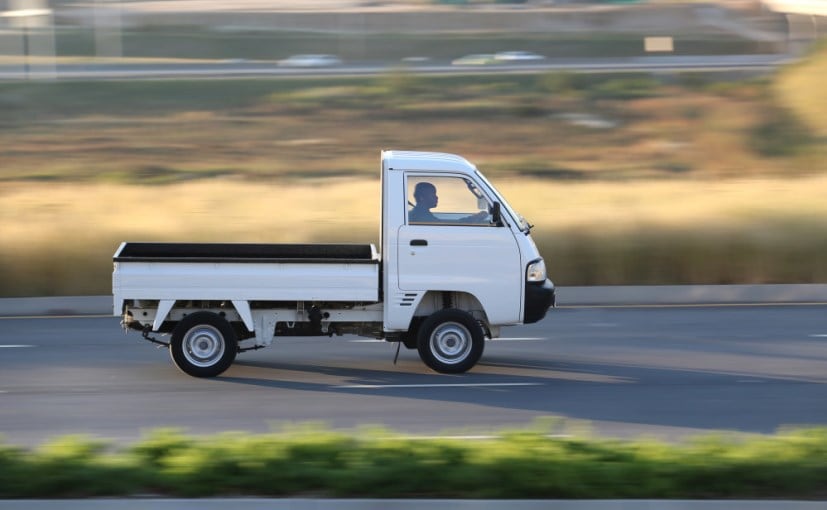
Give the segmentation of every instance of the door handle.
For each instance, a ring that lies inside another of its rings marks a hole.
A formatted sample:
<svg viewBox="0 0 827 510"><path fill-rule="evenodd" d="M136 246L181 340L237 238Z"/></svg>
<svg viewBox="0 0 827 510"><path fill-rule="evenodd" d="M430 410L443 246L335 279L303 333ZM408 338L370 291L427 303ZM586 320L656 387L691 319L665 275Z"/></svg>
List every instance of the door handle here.
<svg viewBox="0 0 827 510"><path fill-rule="evenodd" d="M410 241L410 245L413 246L427 246L428 244L427 240L421 239L414 239Z"/></svg>

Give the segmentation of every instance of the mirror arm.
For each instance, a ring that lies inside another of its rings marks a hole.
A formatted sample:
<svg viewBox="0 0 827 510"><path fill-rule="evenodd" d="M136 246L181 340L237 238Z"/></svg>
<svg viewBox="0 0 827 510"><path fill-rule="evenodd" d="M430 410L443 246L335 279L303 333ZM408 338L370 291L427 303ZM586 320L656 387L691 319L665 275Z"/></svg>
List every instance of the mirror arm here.
<svg viewBox="0 0 827 510"><path fill-rule="evenodd" d="M501 214L501 206L500 202L493 202L491 214L492 216L492 221L497 227L502 227L503 225Z"/></svg>

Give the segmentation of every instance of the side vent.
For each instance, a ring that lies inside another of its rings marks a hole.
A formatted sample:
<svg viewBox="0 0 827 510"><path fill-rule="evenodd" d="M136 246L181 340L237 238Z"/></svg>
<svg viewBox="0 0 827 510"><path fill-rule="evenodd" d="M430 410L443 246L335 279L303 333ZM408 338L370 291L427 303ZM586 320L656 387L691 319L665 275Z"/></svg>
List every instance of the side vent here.
<svg viewBox="0 0 827 510"><path fill-rule="evenodd" d="M414 293L404 293L406 294L397 295L398 300L397 305L403 307L408 307L412 306L416 300L418 294Z"/></svg>

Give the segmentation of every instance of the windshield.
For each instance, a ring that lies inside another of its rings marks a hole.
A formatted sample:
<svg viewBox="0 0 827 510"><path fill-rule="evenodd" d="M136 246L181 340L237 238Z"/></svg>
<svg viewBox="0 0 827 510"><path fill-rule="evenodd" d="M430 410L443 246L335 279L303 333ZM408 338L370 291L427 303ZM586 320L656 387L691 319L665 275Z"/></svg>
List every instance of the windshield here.
<svg viewBox="0 0 827 510"><path fill-rule="evenodd" d="M498 192L494 186L489 182L481 172L477 171L477 175L483 183L487 186L489 190L497 199L501 204L501 206L508 214L512 218L516 221L519 229L526 233L530 231L531 226L524 217L517 213L510 205Z"/></svg>

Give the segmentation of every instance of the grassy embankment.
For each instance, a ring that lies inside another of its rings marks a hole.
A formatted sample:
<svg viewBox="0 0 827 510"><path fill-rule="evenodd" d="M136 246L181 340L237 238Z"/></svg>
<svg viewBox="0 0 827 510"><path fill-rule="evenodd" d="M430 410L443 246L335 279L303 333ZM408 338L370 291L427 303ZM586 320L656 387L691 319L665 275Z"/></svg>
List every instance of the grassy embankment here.
<svg viewBox="0 0 827 510"><path fill-rule="evenodd" d="M262 435L226 434L196 439L159 429L131 447L112 451L105 443L80 437L63 437L31 451L0 444L0 498L36 498L141 495L192 497L229 496L427 498L472 498L551 499L582 498L687 499L824 498L827 475L827 431L822 429L787 431L774 436L754 438L700 437L682 444L666 444L645 440L621 441L580 438L550 438L544 430L512 431L490 440L408 439L387 432L339 433L316 428L303 429Z"/></svg>
<svg viewBox="0 0 827 510"><path fill-rule="evenodd" d="M0 85L0 125L3 149L0 170L0 293L5 296L108 293L112 253L120 240L276 242L325 241L372 242L378 238L378 149L395 148L449 151L468 156L505 191L513 205L537 225L536 234L557 284L827 282L827 206L823 200L827 185L824 115L822 80L827 52L822 53L767 80L710 83L697 76L679 76L665 84L647 76L566 75L417 78L401 72L377 79L171 81Z"/></svg>

